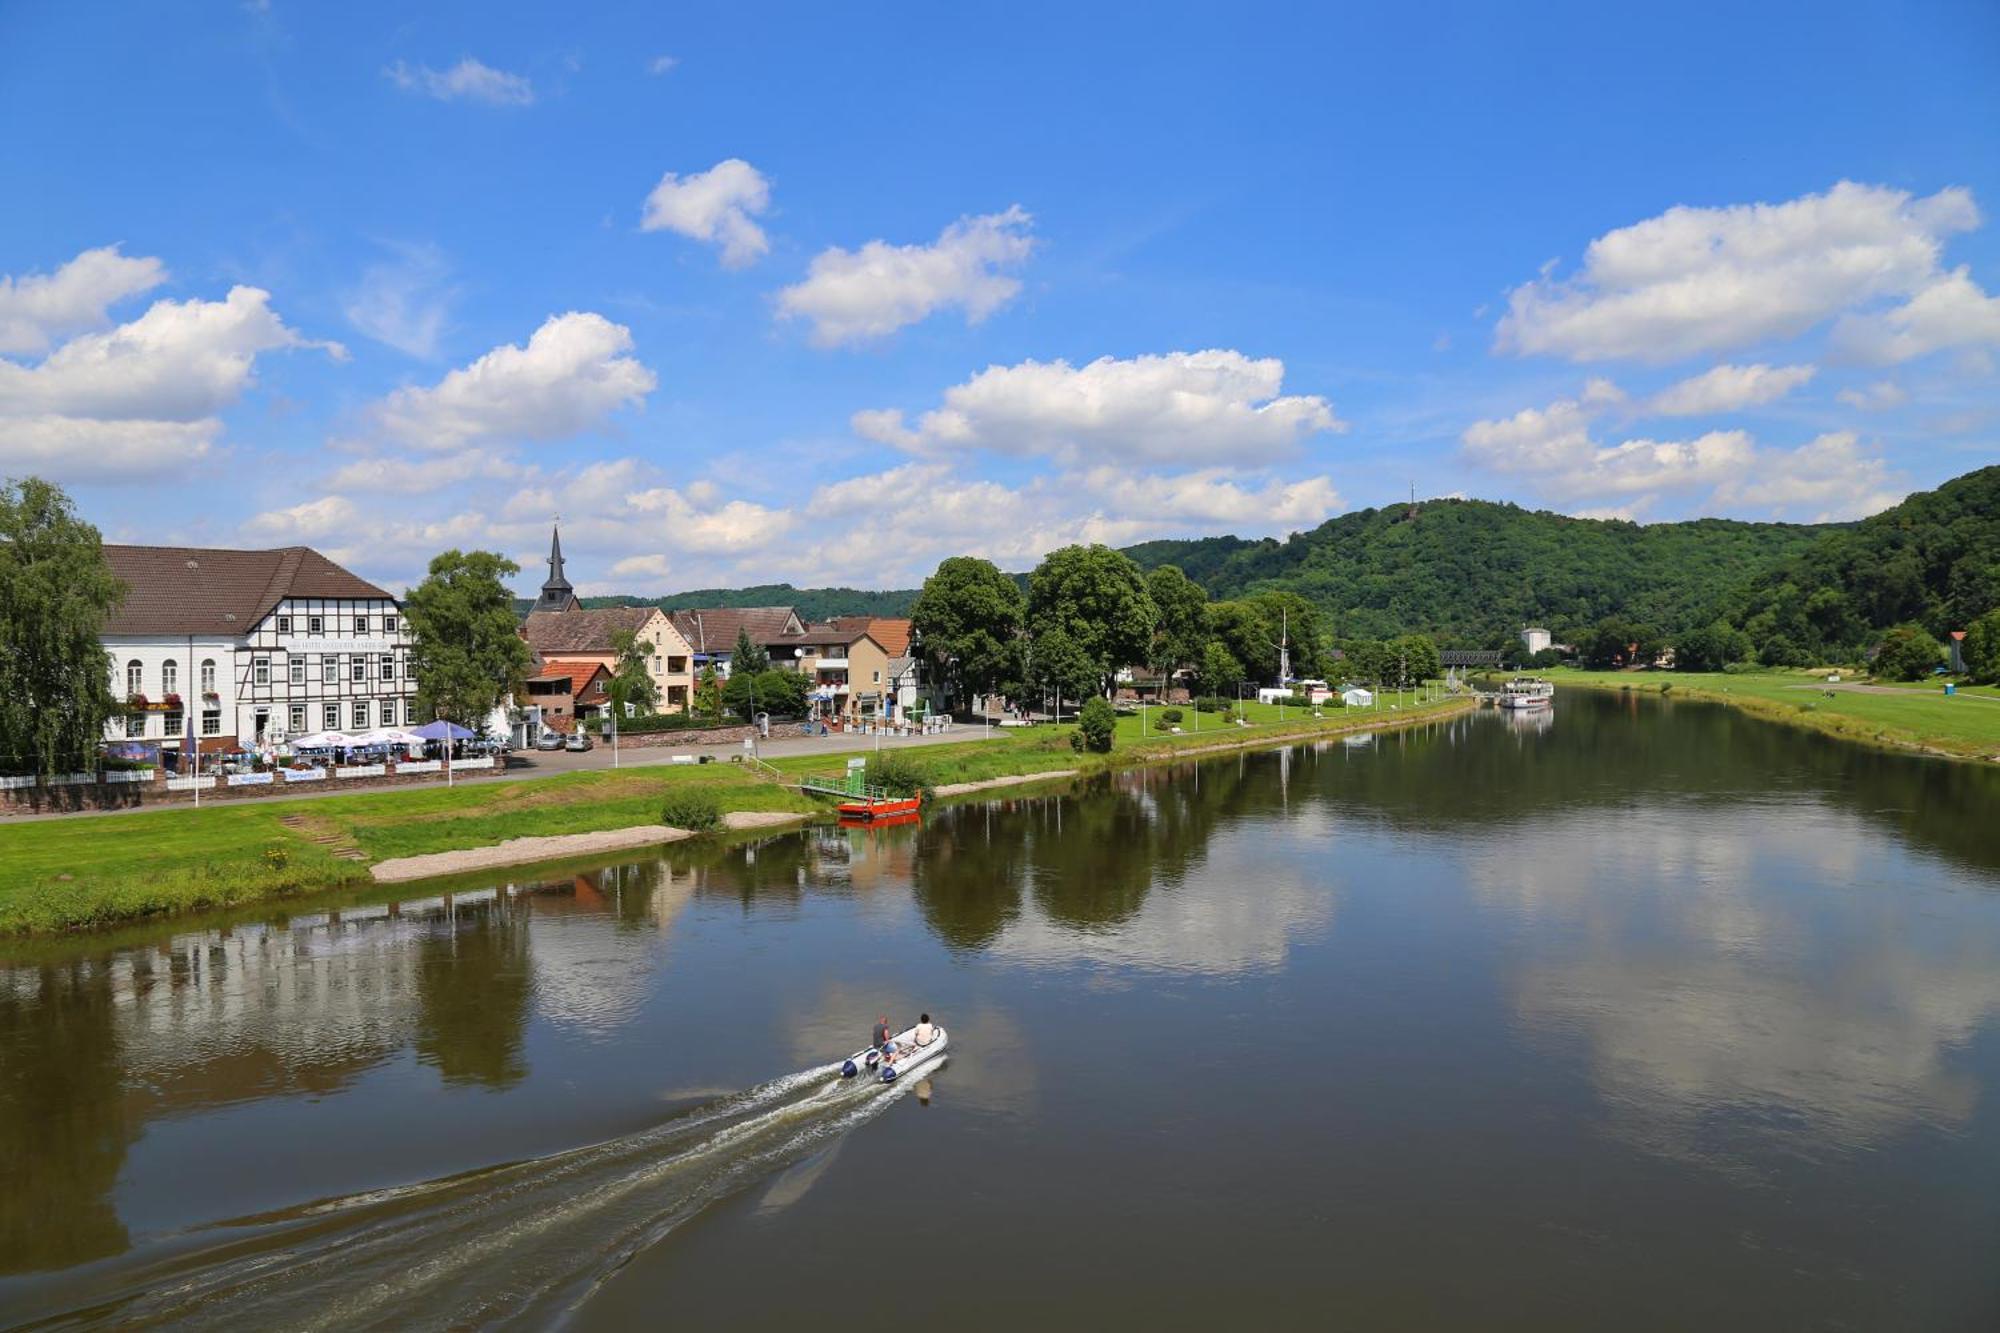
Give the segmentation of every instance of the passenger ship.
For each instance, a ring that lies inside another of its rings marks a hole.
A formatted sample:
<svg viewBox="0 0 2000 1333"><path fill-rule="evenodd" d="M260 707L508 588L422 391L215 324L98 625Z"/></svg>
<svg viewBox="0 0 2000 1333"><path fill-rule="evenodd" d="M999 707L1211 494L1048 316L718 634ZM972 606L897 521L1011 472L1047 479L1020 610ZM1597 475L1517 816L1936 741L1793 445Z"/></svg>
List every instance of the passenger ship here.
<svg viewBox="0 0 2000 1333"><path fill-rule="evenodd" d="M1546 709L1553 706L1554 685L1543 679L1532 677L1517 677L1505 683L1497 701L1499 707L1507 709Z"/></svg>

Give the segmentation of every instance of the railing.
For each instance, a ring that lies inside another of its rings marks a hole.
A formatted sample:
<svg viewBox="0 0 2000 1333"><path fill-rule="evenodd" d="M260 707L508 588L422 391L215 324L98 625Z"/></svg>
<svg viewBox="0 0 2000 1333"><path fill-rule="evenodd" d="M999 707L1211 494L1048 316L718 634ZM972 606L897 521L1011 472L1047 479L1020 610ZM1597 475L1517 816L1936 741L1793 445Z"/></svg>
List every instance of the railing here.
<svg viewBox="0 0 2000 1333"><path fill-rule="evenodd" d="M828 776L824 775L803 777L799 783L800 789L835 796L872 801L895 800L894 794L881 785L868 783L865 779L865 770L858 769L845 774Z"/></svg>

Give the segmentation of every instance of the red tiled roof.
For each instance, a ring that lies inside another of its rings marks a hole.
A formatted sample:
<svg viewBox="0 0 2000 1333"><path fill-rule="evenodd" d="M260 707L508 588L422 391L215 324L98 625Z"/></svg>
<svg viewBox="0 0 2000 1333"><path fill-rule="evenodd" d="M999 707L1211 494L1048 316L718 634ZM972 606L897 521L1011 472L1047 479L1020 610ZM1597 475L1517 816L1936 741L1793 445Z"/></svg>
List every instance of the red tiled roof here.
<svg viewBox="0 0 2000 1333"><path fill-rule="evenodd" d="M571 697L580 698L592 693L603 694L606 682L596 679L601 676L608 680L609 671L600 662L558 661L547 661L542 670L531 679L544 682L564 678L569 680Z"/></svg>
<svg viewBox="0 0 2000 1333"><path fill-rule="evenodd" d="M284 598L395 600L387 591L356 576L310 548L294 546L266 551L106 544L102 549L113 574L127 585L125 600L106 622L105 633L139 635L246 634Z"/></svg>

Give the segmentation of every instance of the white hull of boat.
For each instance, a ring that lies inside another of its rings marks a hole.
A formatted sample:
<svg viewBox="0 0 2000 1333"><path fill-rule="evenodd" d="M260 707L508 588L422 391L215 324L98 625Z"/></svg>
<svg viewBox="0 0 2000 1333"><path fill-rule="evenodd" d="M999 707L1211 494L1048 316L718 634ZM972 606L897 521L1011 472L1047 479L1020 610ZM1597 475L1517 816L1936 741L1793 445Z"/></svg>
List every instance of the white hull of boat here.
<svg viewBox="0 0 2000 1333"><path fill-rule="evenodd" d="M878 1048L866 1047L847 1058L840 1069L843 1078L872 1074L884 1082L891 1082L922 1069L930 1068L942 1058L948 1042L948 1034L942 1026L935 1025L932 1042L922 1046L916 1045L913 1027L891 1037L897 1053L892 1061L885 1063Z"/></svg>

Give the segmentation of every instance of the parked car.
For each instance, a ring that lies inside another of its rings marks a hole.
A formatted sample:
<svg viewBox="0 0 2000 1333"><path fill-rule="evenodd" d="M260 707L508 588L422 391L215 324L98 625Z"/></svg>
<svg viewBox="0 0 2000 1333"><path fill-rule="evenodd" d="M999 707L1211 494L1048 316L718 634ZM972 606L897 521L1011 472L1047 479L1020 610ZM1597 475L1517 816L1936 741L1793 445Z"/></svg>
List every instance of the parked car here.
<svg viewBox="0 0 2000 1333"><path fill-rule="evenodd" d="M569 736L564 747L567 751L576 753L589 752L593 747L593 743L588 735L582 731L578 731Z"/></svg>
<svg viewBox="0 0 2000 1333"><path fill-rule="evenodd" d="M544 730L537 739L535 748L540 751L561 751L564 747L564 738L561 733L551 730Z"/></svg>

